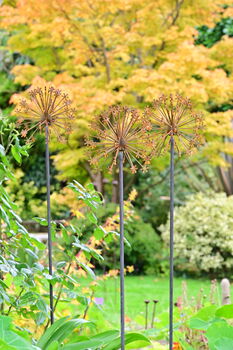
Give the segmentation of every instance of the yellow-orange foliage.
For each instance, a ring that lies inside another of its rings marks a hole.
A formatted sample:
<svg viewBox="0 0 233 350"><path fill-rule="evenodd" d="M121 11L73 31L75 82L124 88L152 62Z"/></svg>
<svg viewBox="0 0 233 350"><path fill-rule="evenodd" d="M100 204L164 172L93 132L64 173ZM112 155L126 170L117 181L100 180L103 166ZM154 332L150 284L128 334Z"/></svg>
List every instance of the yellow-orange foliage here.
<svg viewBox="0 0 233 350"><path fill-rule="evenodd" d="M70 137L69 147L62 147L55 159L56 165L62 172L62 178L74 177L79 163L86 163L87 158L83 145L83 136L88 133L88 124L93 115L102 111L105 107L120 102L127 105L142 107L162 93L177 92L191 98L198 109L206 110L209 102L214 106L232 101L233 81L232 70L233 72L232 56L233 38L225 38L210 49L194 45L194 39L197 33L194 26L205 24L212 27L222 16L233 16L232 6L223 11L222 5L232 4L230 0L155 0L49 0L37 2L33 0L18 0L15 7L2 6L0 13L2 27L13 32L8 44L11 49L27 55L32 59L34 65L16 66L13 70L16 81L24 85L31 84L38 75L70 91L78 109L78 117L74 126L76 130ZM229 112L218 114L219 121L216 127L216 115L206 111L208 144L204 151L204 155L211 153L210 159L216 164L221 161L220 152L223 144L219 133L233 136L230 123ZM228 76L223 69L223 64L230 71ZM227 144L228 152L232 153L233 147ZM73 156L73 149L78 153Z"/></svg>

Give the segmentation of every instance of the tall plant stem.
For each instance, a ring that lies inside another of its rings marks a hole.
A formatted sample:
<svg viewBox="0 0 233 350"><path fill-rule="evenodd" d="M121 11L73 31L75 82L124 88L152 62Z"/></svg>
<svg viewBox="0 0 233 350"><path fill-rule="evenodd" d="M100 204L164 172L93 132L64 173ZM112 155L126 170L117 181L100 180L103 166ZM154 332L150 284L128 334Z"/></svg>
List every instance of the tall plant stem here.
<svg viewBox="0 0 233 350"><path fill-rule="evenodd" d="M50 166L49 145L49 133L48 126L46 126L46 176L47 196L47 212L48 232L48 248L49 268L49 273L52 277L53 272L52 261L52 248L51 227L51 216L50 195ZM51 283L50 283L49 287L50 303L50 321L52 325L54 322L54 317L53 296L53 287Z"/></svg>
<svg viewBox="0 0 233 350"><path fill-rule="evenodd" d="M120 215L120 300L121 322L121 350L125 350L125 313L124 306L125 308L124 291L124 200L123 196L124 192L123 186L124 188L123 177L123 159L124 155L122 151L120 151L119 154L119 193Z"/></svg>
<svg viewBox="0 0 233 350"><path fill-rule="evenodd" d="M169 264L170 262L170 276L169 297L169 303L170 301L169 308L169 350L173 350L173 292L174 270L174 139L175 138L171 137L170 142L170 255L169 260L170 258Z"/></svg>

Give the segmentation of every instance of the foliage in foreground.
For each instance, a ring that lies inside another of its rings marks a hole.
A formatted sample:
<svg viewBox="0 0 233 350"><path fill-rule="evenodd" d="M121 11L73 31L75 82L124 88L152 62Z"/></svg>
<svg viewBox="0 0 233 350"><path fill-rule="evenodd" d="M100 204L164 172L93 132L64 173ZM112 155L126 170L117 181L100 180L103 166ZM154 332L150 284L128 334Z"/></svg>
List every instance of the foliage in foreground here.
<svg viewBox="0 0 233 350"><path fill-rule="evenodd" d="M52 326L48 328L38 341L36 341L34 346L28 339L28 335L23 332L16 329L11 323L11 318L4 316L0 316L0 348L6 350L83 350L90 349L94 350L96 349L115 350L119 349L120 343L119 330L111 330L103 332L91 337L78 335L80 334L76 331L84 326L93 326L92 322L81 319L68 319L67 317L57 320ZM151 342L144 335L137 333L127 333L125 339L126 339L125 344L137 343L141 348L147 345Z"/></svg>
<svg viewBox="0 0 233 350"><path fill-rule="evenodd" d="M174 245L175 253L175 266L177 271L187 271L197 275L204 272L214 273L220 275L230 273L233 266L233 261L232 257L233 251L233 238L232 234L233 216L233 203L232 196L228 197L223 193L210 193L206 195L201 192L191 196L184 205L175 209L175 241ZM167 221L167 225L161 226L162 236L167 245L169 241L169 224Z"/></svg>

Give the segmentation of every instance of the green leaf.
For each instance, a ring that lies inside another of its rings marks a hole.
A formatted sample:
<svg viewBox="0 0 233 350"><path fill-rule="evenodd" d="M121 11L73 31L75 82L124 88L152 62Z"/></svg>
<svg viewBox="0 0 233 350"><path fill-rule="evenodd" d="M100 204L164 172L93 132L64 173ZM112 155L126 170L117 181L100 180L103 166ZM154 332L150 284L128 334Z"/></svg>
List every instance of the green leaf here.
<svg viewBox="0 0 233 350"><path fill-rule="evenodd" d="M48 309L48 307L44 300L41 298L39 300L38 298L36 305L40 311L45 312L43 313L47 313Z"/></svg>
<svg viewBox="0 0 233 350"><path fill-rule="evenodd" d="M47 348L47 350L58 350L59 349L59 345L58 341L55 341L51 343Z"/></svg>
<svg viewBox="0 0 233 350"><path fill-rule="evenodd" d="M102 240L100 239L104 238L106 232L102 226L98 226L100 227L95 228L94 233L93 233L95 238L98 240Z"/></svg>
<svg viewBox="0 0 233 350"><path fill-rule="evenodd" d="M91 191L95 191L95 186L91 183L90 183L86 185L86 188Z"/></svg>
<svg viewBox="0 0 233 350"><path fill-rule="evenodd" d="M36 247L40 250L42 250L46 249L46 245L45 244L41 242L37 239L33 237L30 237L30 240L34 245Z"/></svg>
<svg viewBox="0 0 233 350"><path fill-rule="evenodd" d="M233 327L226 323L220 322L222 323L217 323L213 324L207 329L206 334L206 338L207 336L209 346L211 350L216 350L215 343L220 342L224 338L229 338L233 340Z"/></svg>
<svg viewBox="0 0 233 350"><path fill-rule="evenodd" d="M15 145L14 144L11 148L11 152L15 160L19 163L21 163L22 158L19 147L18 147Z"/></svg>
<svg viewBox="0 0 233 350"><path fill-rule="evenodd" d="M7 344L4 340L0 339L0 350L17 350L17 349L16 347L12 347L12 346Z"/></svg>
<svg viewBox="0 0 233 350"><path fill-rule="evenodd" d="M226 321L222 319L218 318L214 318L207 321L202 320L194 317L195 318L191 318L189 322L189 325L191 329L203 330L207 330L212 324L217 323L226 323Z"/></svg>
<svg viewBox="0 0 233 350"><path fill-rule="evenodd" d="M60 269L65 267L67 263L66 261L61 261L57 263L57 269Z"/></svg>
<svg viewBox="0 0 233 350"><path fill-rule="evenodd" d="M221 317L229 319L233 319L233 306L232 304L230 305L225 305L216 310L215 316L216 315L217 317Z"/></svg>
<svg viewBox="0 0 233 350"><path fill-rule="evenodd" d="M216 341L214 345L215 345L215 349L218 350L228 350L233 349L233 339L228 338L224 338L224 337Z"/></svg>
<svg viewBox="0 0 233 350"><path fill-rule="evenodd" d="M76 343L70 344L65 345L63 349L66 350L83 350L90 349L94 350L95 349L106 345L110 343L119 336L119 331L115 330L110 330L96 335L87 340Z"/></svg>
<svg viewBox="0 0 233 350"><path fill-rule="evenodd" d="M150 341L148 338L141 334L137 333L129 333L125 335L125 345L138 341L143 341L144 343L143 347L144 346L148 346L149 343L150 345ZM118 338L110 342L110 344L103 348L106 350L118 350L121 346L121 339L119 336Z"/></svg>
<svg viewBox="0 0 233 350"><path fill-rule="evenodd" d="M47 350L48 346L53 342L56 341L60 343L72 333L74 329L82 325L92 324L88 321L83 319L71 319L73 320L62 319L62 322L57 325L55 324L61 320L59 320L53 324L50 328L48 328L38 343L38 346L40 346L42 350Z"/></svg>
<svg viewBox="0 0 233 350"><path fill-rule="evenodd" d="M47 317L47 316L48 315L43 312L40 312L36 313L36 315L35 320L37 325L42 325L45 321Z"/></svg>
<svg viewBox="0 0 233 350"><path fill-rule="evenodd" d="M33 346L29 343L23 338L16 333L10 328L11 324L11 320L9 317L5 316L0 316L0 338L2 342L2 345L0 341L0 346L2 346L2 350L30 350L34 350L36 349L40 350L38 348ZM4 342L6 343L8 347L3 347Z"/></svg>
<svg viewBox="0 0 233 350"><path fill-rule="evenodd" d="M28 292L27 292L19 299L18 306L20 306L21 307L35 304L38 298L39 297L32 292L30 291Z"/></svg>
<svg viewBox="0 0 233 350"><path fill-rule="evenodd" d="M37 254L34 253L31 249L27 248L26 247L25 252L26 252L32 257L37 260L38 260L38 258Z"/></svg>
<svg viewBox="0 0 233 350"><path fill-rule="evenodd" d="M62 318L56 321L53 325L48 328L39 340L37 344L42 350L46 349L47 344L50 340L55 332L67 321L68 317L69 316Z"/></svg>
<svg viewBox="0 0 233 350"><path fill-rule="evenodd" d="M83 305L87 306L88 304L88 298L84 296L80 295L78 296L76 297L78 298L76 298L78 302L79 302Z"/></svg>
<svg viewBox="0 0 233 350"><path fill-rule="evenodd" d="M48 226L48 221L46 219L37 217L34 217L33 220L40 224L42 226Z"/></svg>
<svg viewBox="0 0 233 350"><path fill-rule="evenodd" d="M3 145L0 144L0 154L1 156L5 156L5 150L3 146Z"/></svg>
<svg viewBox="0 0 233 350"><path fill-rule="evenodd" d="M189 322L190 328L199 329L203 329L203 330L207 329L210 324L211 324L213 319L215 319L215 314L217 307L218 306L212 305L203 308L196 313L190 320Z"/></svg>
<svg viewBox="0 0 233 350"><path fill-rule="evenodd" d="M78 261L77 263L94 279L96 278L94 271L88 266L87 265L83 263Z"/></svg>
<svg viewBox="0 0 233 350"><path fill-rule="evenodd" d="M97 224L98 221L96 215L93 213L91 212L87 214L87 217L92 223Z"/></svg>

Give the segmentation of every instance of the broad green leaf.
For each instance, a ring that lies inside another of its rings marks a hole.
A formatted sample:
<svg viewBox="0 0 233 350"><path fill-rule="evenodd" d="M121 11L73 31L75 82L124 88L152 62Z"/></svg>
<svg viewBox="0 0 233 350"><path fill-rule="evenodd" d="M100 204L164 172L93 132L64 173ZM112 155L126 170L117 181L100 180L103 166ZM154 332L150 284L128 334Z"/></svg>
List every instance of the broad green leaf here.
<svg viewBox="0 0 233 350"><path fill-rule="evenodd" d="M0 350L17 350L17 348L7 344L4 340L0 339Z"/></svg>
<svg viewBox="0 0 233 350"><path fill-rule="evenodd" d="M12 349L6 347L1 349L8 350L32 350L39 349L33 346L29 343L23 338L16 333L10 328L11 324L11 320L9 317L5 316L0 316L0 339L7 344L8 347L12 347Z"/></svg>
<svg viewBox="0 0 233 350"><path fill-rule="evenodd" d="M52 343L47 347L47 350L59 350L60 347L58 342L56 341Z"/></svg>
<svg viewBox="0 0 233 350"><path fill-rule="evenodd" d="M26 293L19 299L18 305L21 307L35 304L38 298L39 297L32 292L30 291Z"/></svg>
<svg viewBox="0 0 233 350"><path fill-rule="evenodd" d="M190 320L189 322L190 328L199 329L203 329L203 330L207 329L210 324L212 323L213 319L215 319L215 314L217 307L218 306L212 305L203 308L196 313Z"/></svg>
<svg viewBox="0 0 233 350"><path fill-rule="evenodd" d="M45 347L47 343L55 332L57 332L55 331L66 322L68 318L68 316L63 318L62 318L56 321L53 325L48 328L39 340L37 344L42 350L46 348Z"/></svg>
<svg viewBox="0 0 233 350"><path fill-rule="evenodd" d="M138 341L144 341L144 346L148 346L149 343L150 345L150 341L148 338L141 334L137 333L129 333L125 335L125 345ZM121 339L119 336L118 338L112 341L111 342L110 344L103 348L106 350L118 350L121 346Z"/></svg>
<svg viewBox="0 0 233 350"><path fill-rule="evenodd" d="M47 350L47 348L52 342L56 341L60 343L72 333L74 329L80 326L90 324L92 323L88 321L83 319L71 319L73 320L62 319L62 321L63 322L57 324L56 326L56 322L47 330L46 331L40 340L37 345L41 347L42 350ZM56 321L58 322L61 321L61 320Z"/></svg>
<svg viewBox="0 0 233 350"><path fill-rule="evenodd" d="M218 309L217 309L215 314L217 317L221 317L229 319L233 319L233 306L232 304L230 305L225 305Z"/></svg>
<svg viewBox="0 0 233 350"><path fill-rule="evenodd" d="M217 323L213 324L208 328L206 332L206 336L208 340L208 345L209 343L210 350L216 350L215 343L223 338L229 338L233 340L233 327L226 323L220 322L222 323Z"/></svg>
<svg viewBox="0 0 233 350"><path fill-rule="evenodd" d="M215 345L215 349L218 350L228 350L233 349L233 339L228 338L224 338L224 337L216 341L214 345Z"/></svg>
<svg viewBox="0 0 233 350"><path fill-rule="evenodd" d="M119 336L119 331L115 330L111 330L96 335L92 337L87 340L76 343L70 344L65 345L63 349L66 350L82 350L91 349L93 350L100 347L104 346L108 344L114 340Z"/></svg>
<svg viewBox="0 0 233 350"><path fill-rule="evenodd" d="M226 323L225 320L218 318L216 318L216 317L206 321L204 320L193 317L193 318L190 319L189 324L189 325L191 329L206 330L213 324L216 323Z"/></svg>

